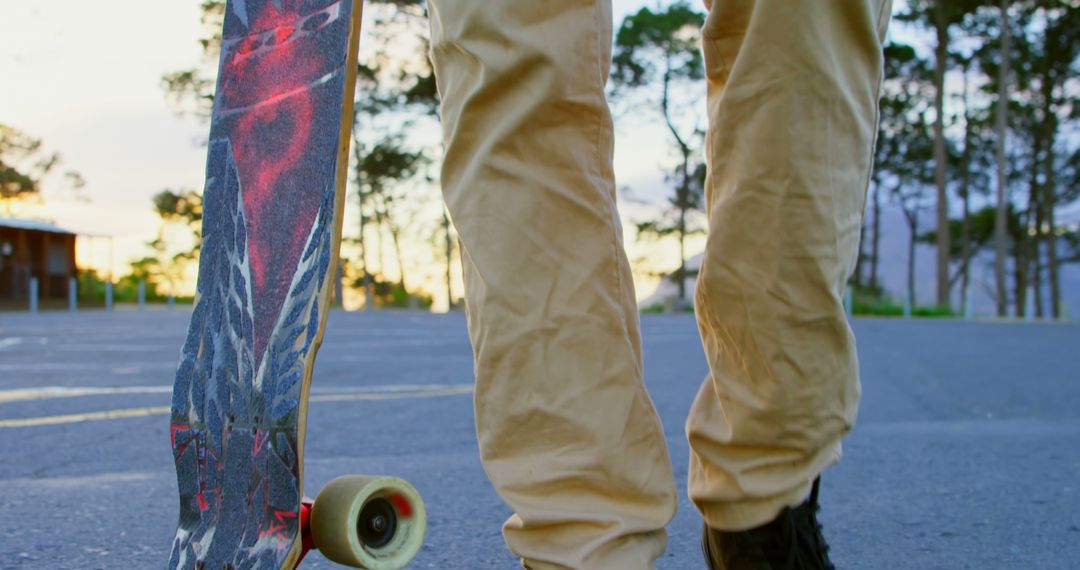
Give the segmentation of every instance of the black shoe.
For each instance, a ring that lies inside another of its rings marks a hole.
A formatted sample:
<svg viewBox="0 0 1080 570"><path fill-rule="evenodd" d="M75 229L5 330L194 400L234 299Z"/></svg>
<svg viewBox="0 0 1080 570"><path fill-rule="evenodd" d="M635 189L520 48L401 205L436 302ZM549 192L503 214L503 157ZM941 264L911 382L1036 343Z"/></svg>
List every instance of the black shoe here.
<svg viewBox="0 0 1080 570"><path fill-rule="evenodd" d="M822 534L822 526L817 520L819 482L818 478L814 482L810 496L806 502L794 508L786 507L773 522L746 531L732 532L717 531L705 526L702 539L702 546L706 560L711 570L836 570L828 558L828 547Z"/></svg>

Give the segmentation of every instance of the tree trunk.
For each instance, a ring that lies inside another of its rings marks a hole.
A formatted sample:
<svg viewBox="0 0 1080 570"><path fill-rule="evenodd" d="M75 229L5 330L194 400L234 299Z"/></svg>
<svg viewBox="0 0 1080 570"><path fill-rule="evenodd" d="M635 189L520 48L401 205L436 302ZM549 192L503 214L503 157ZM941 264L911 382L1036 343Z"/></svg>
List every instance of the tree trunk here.
<svg viewBox="0 0 1080 570"><path fill-rule="evenodd" d="M343 305L344 269L340 259L340 254L336 269L333 305L339 306L339 307Z"/></svg>
<svg viewBox="0 0 1080 570"><path fill-rule="evenodd" d="M670 89L672 66L670 53L666 61L662 84L662 91L661 108L667 128L674 138L682 156L681 175L680 185L676 192L676 206L679 210L679 223L678 230L680 265L675 275L678 282L678 297L680 302L685 302L686 298L685 282L686 280L685 257L686 213L690 206L689 191L690 187L689 158L692 150L674 124L670 106Z"/></svg>
<svg viewBox="0 0 1080 570"><path fill-rule="evenodd" d="M1042 230L1043 224L1043 210L1040 202L1031 204L1035 211L1034 233L1030 243L1030 258L1032 262L1032 286L1035 316L1040 319L1044 317L1043 296L1043 277L1044 269L1042 261L1042 248L1044 237Z"/></svg>
<svg viewBox="0 0 1080 570"><path fill-rule="evenodd" d="M935 181L937 188L937 306L950 307L949 269L950 247L948 199L946 173L947 160L944 131L944 80L947 63L948 31L948 22L945 2L939 1L934 4L934 16L937 39L935 73L934 77L935 87L934 157L935 163Z"/></svg>
<svg viewBox="0 0 1080 570"><path fill-rule="evenodd" d="M964 95L963 99L965 124L964 144L962 159L962 179L960 193L963 201L961 247L962 264L961 289L961 308L964 315L969 313L970 262L972 255L971 247L970 208L970 197L972 120L970 114L970 104L968 96L969 71L967 62L964 66Z"/></svg>
<svg viewBox="0 0 1080 570"><path fill-rule="evenodd" d="M908 246L907 275L907 293L908 305L913 314L916 306L915 283L916 236L918 235L918 210L911 212L905 212L910 232Z"/></svg>
<svg viewBox="0 0 1080 570"><path fill-rule="evenodd" d="M689 149L683 147L682 180L680 194L678 201L679 215L679 224L678 228L679 238L679 249L680 265L677 273L678 277L678 284L679 298L680 302L685 303L686 299L686 255L685 251L686 229L686 217L687 211L690 206L689 201L689 174L688 170L689 156Z"/></svg>
<svg viewBox="0 0 1080 570"><path fill-rule="evenodd" d="M451 225L447 210L443 207L443 226L445 234L445 249L446 271L446 285L447 303L448 311L454 310L454 299L452 289L452 262L453 244L451 232Z"/></svg>
<svg viewBox="0 0 1080 570"><path fill-rule="evenodd" d="M880 242L881 195L880 188L880 182L875 182L873 193L873 216L872 237L870 275L869 280L870 289L876 293L879 289L878 275Z"/></svg>
<svg viewBox="0 0 1080 570"><path fill-rule="evenodd" d="M1045 64L1042 75L1042 98L1043 112L1042 135L1044 147L1044 174L1042 198L1043 220L1047 253L1047 267L1050 292L1051 315L1055 319L1060 319L1060 280L1057 244L1055 180L1055 149L1057 118L1055 114L1053 93L1055 84L1050 71L1051 62L1058 57L1058 26L1052 26L1043 41L1046 47ZM1042 225L1039 232L1043 233Z"/></svg>
<svg viewBox="0 0 1080 570"><path fill-rule="evenodd" d="M1000 318L1007 315L1007 298L1006 265L1007 250L1006 243L1008 208L1006 149L1008 100L1009 96L1008 82L1009 76L1008 66L1010 51L1010 25L1008 13L1009 0L1001 0L1000 5L1002 30L997 109L996 142L997 183L996 194L996 210L994 230L995 254L995 274L997 313Z"/></svg>
<svg viewBox="0 0 1080 570"><path fill-rule="evenodd" d="M1027 241L1026 239L1017 244L1017 248L1014 274L1015 300L1015 309L1014 313L1016 317L1021 318L1026 317L1027 305L1027 264L1028 264L1026 252Z"/></svg>
<svg viewBox="0 0 1080 570"><path fill-rule="evenodd" d="M402 291L407 293L405 274L402 252L401 252L398 229L390 218L389 212L389 208L386 197L380 193L381 201L380 207L377 210L377 214L380 225L384 225L390 234L396 262L398 267L399 275L399 285Z"/></svg>
<svg viewBox="0 0 1080 570"><path fill-rule="evenodd" d="M360 268L362 275L362 283L364 294L364 311L370 311L375 309L373 285L369 269L365 236L366 225L365 200L365 195L363 181L363 173L361 167L361 145L354 135L353 146L356 161L355 174L357 185L359 220L359 233L358 240L360 252Z"/></svg>
<svg viewBox="0 0 1080 570"><path fill-rule="evenodd" d="M1016 237L1015 254L1015 301L1016 305L1015 316L1020 317L1027 317L1027 297L1029 280L1030 256L1030 238L1028 234L1030 227L1030 207L1022 216L1018 233Z"/></svg>
<svg viewBox="0 0 1080 570"><path fill-rule="evenodd" d="M1057 232L1055 214L1056 203L1055 188L1054 155L1053 150L1054 133L1051 129L1048 149L1044 165L1045 171L1043 205L1045 209L1044 221L1047 228L1047 264L1050 292L1051 314L1054 319L1061 319L1061 292L1058 254L1057 249Z"/></svg>
<svg viewBox="0 0 1080 570"><path fill-rule="evenodd" d="M1042 317L1042 265L1041 260L1042 224L1041 187L1039 181L1039 168L1041 164L1040 160L1043 154L1043 144L1041 128L1034 133L1032 152L1031 170L1029 178L1029 193L1025 227L1028 232L1026 252L1032 272L1030 276L1036 317Z"/></svg>
<svg viewBox="0 0 1080 570"><path fill-rule="evenodd" d="M860 224L859 245L857 255L855 268L852 277L852 284L855 290L863 289L864 285L863 275L866 262L866 231L867 221L864 216L863 222Z"/></svg>
<svg viewBox="0 0 1080 570"><path fill-rule="evenodd" d="M964 315L968 313L969 294L970 282L970 269L972 254L971 248L970 227L970 197L969 192L966 188L963 194L962 247L961 305ZM965 173L965 177L969 176Z"/></svg>
<svg viewBox="0 0 1080 570"><path fill-rule="evenodd" d="M374 201L379 195L381 189L371 188L371 193L373 204L374 221L376 225L375 242L376 256L379 272L383 279L387 279L387 274L385 258L384 235L384 224L382 215L377 203ZM373 274L372 278L374 282L375 277Z"/></svg>

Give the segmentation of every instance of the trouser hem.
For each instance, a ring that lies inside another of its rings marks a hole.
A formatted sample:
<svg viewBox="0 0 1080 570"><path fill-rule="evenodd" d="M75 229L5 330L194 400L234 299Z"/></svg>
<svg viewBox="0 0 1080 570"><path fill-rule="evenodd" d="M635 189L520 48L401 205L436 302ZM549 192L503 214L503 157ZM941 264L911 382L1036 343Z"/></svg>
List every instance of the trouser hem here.
<svg viewBox="0 0 1080 570"><path fill-rule="evenodd" d="M745 499L738 502L710 504L699 508L705 522L711 529L723 531L742 531L752 529L766 524L776 519L780 512L786 507L795 507L804 502L809 494L812 482L808 482L789 492L774 496L760 499Z"/></svg>

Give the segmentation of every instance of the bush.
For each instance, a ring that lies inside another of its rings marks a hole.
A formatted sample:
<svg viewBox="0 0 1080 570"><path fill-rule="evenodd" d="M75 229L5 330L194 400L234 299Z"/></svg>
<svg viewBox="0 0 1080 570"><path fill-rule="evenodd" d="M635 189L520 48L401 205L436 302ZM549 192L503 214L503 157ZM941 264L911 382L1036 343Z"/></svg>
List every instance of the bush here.
<svg viewBox="0 0 1080 570"><path fill-rule="evenodd" d="M95 271L85 270L79 273L78 282L78 295L80 306L104 306L106 281ZM138 299L138 290L139 278L132 274L120 277L114 285L113 290L114 303L136 303ZM146 281L146 302L151 303L164 303L168 301L168 295L158 290L158 285L151 281ZM176 303L193 303L193 297L186 296L177 296Z"/></svg>
<svg viewBox="0 0 1080 570"><path fill-rule="evenodd" d="M903 303L894 299L882 291L873 291L865 289L855 289L852 310L853 314L859 316L903 317L904 313ZM912 316L931 318L946 318L959 316L955 312L947 308L931 305L929 306L917 306L912 309Z"/></svg>

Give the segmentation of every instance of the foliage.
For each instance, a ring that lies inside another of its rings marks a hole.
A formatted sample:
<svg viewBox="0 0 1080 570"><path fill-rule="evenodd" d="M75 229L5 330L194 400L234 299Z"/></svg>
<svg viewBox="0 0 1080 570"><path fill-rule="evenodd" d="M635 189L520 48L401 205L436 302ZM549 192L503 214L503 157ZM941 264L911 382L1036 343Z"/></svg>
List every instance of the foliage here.
<svg viewBox="0 0 1080 570"><path fill-rule="evenodd" d="M991 205L972 212L969 218L971 253L976 256L981 253L992 251L993 245L996 211ZM1008 209L1007 231L1010 256L1022 255L1019 249L1031 232L1024 220L1024 213L1013 205ZM1076 226L1057 227L1055 234L1062 254L1061 263L1071 263L1080 262L1080 227ZM936 243L936 231L929 231L920 235L918 240L925 243ZM962 259L961 243L954 243L949 255L956 260ZM963 219L953 218L950 222L950 227L954 235L959 235Z"/></svg>
<svg viewBox="0 0 1080 570"><path fill-rule="evenodd" d="M879 130L874 167L880 181L885 184L892 196L906 211L913 212L922 207L925 199L925 187L933 181L933 150L927 115L932 109L932 89L929 66L910 45L891 43L885 46L885 78L880 101Z"/></svg>
<svg viewBox="0 0 1080 570"><path fill-rule="evenodd" d="M134 303L138 301L138 288L141 280L145 285L145 300L150 303L162 303L168 301L169 295L161 290L155 281L145 281L146 273L140 269L120 277L114 285L113 290L113 298L115 303ZM97 272L90 270L81 270L79 276L78 292L80 306L100 306L104 303L106 280ZM191 303L194 299L189 296L176 296L175 300L180 303Z"/></svg>
<svg viewBox="0 0 1080 570"><path fill-rule="evenodd" d="M681 162L665 178L673 186L674 194L669 200L670 209L661 213L659 218L637 223L638 234L659 237L674 236L678 238L680 263L675 275L679 290L679 299L686 299L685 281L686 263L685 241L688 237L705 231L688 218L691 213L701 209L707 168L698 156L698 149L704 144L704 129L700 126L699 101L677 101L677 92L695 92L691 89L679 89L689 82L700 82L704 77L704 64L699 50L700 30L705 16L681 0L661 12L643 8L625 19L616 33L612 72L614 92L617 97L627 97L642 91L659 93L659 103L646 99L636 105L648 108L657 107L670 135Z"/></svg>
<svg viewBox="0 0 1080 570"><path fill-rule="evenodd" d="M167 293L174 294L178 284L183 280L184 271L190 259L188 252L183 252L170 254L167 242L159 235L156 239L146 242L151 254L131 262L130 267L130 276L137 281L144 281L148 284L153 284L156 288L164 288Z"/></svg>
<svg viewBox="0 0 1080 570"><path fill-rule="evenodd" d="M684 2L678 2L663 11L656 12L646 7L626 18L617 32L613 57L612 78L616 85L625 88L653 87L658 80L669 83L681 80L701 80L704 76L704 67L699 48L700 29L704 22L704 15Z"/></svg>
<svg viewBox="0 0 1080 570"><path fill-rule="evenodd" d="M706 233L704 228L695 226L684 228L680 218L684 212L701 210L707 169L705 163L699 163L689 179L688 192L677 191L667 200L671 208L662 212L658 218L636 223L636 229L639 237L648 237L661 238L672 236L679 236L681 232L688 236ZM670 174L666 178L670 183L674 177Z"/></svg>
<svg viewBox="0 0 1080 570"><path fill-rule="evenodd" d="M996 248L993 190L997 182L995 148L1003 140L1007 192L1000 250L1015 273L1000 298L1023 299L1025 287L1048 287L1054 314L1058 314L1058 267L1073 260L1075 223L1058 219L1059 209L1080 199L1077 171L1080 144L1076 139L1080 86L1076 73L1080 45L1080 5L1048 0L1009 1L1007 14L1002 12L1001 2L966 0L945 3L932 0L913 0L904 4L896 26L906 27L906 36L919 38L915 45L932 48L930 52L894 43L886 47L885 85L882 91L880 136L875 156L874 193L885 189L907 217L910 229L918 230L920 213L934 206L948 214L928 231L916 231L919 241L933 240L946 259L946 289L969 281L970 261ZM999 93L1004 86L1008 113L1005 131L997 131ZM1009 62L1008 85L998 85L1003 61ZM1012 39L1008 53L1002 51L1006 21ZM961 197L964 209L946 206L950 195ZM945 185L935 200L929 189L940 184L943 176Z"/></svg>
<svg viewBox="0 0 1080 570"><path fill-rule="evenodd" d="M33 137L10 126L0 123L0 203L7 205L17 201L40 199L43 181L62 163L59 153L45 151L41 140ZM76 171L68 171L63 174L70 188L78 190L84 186L83 178Z"/></svg>
<svg viewBox="0 0 1080 570"><path fill-rule="evenodd" d="M413 130L418 122L434 126L438 105L433 69L427 55L426 14L422 3L414 1L384 2L376 6L367 42L370 49L359 65L357 90L359 95L353 131L353 178L360 215L360 225L356 241L359 248L358 265L362 278L359 282L373 305L378 305L375 276L369 259L372 219L378 245L379 273L387 274L382 252L383 236L388 234L398 273L398 287L407 294L406 266L401 242L403 229L407 223L411 233L417 233L417 218L423 215L430 227L442 221L434 215L442 212L430 206L442 202L425 175L433 149L430 142L407 138L404 134Z"/></svg>
<svg viewBox="0 0 1080 570"><path fill-rule="evenodd" d="M176 191L166 189L155 195L152 199L156 213L164 224L177 223L186 227L192 232L193 246L189 251L183 252L184 257L190 260L197 260L202 244L202 219L203 199L201 193L190 189L183 189Z"/></svg>
<svg viewBox="0 0 1080 570"><path fill-rule="evenodd" d="M178 112L193 114L204 119L209 119L212 110L216 77L216 65L220 54L221 36L226 4L226 0L203 0L201 6L204 35L199 40L203 51L201 63L193 67L168 73L163 76L162 85L170 102Z"/></svg>
<svg viewBox="0 0 1080 570"><path fill-rule="evenodd" d="M374 276L372 279L373 299L375 307L382 308L425 309L430 309L433 303L433 297L426 293L415 291L408 291L397 282L387 281ZM363 284L362 278L357 278L350 284L355 288L361 288Z"/></svg>
<svg viewBox="0 0 1080 570"><path fill-rule="evenodd" d="M902 302L896 300L879 290L863 288L855 288L852 301L852 315L859 316L900 317L904 316L904 306ZM913 317L945 318L960 316L947 307L927 306L918 305L912 308L911 313Z"/></svg>
<svg viewBox="0 0 1080 570"><path fill-rule="evenodd" d="M436 116L438 104L434 73L427 55L428 47L425 3L418 0L375 0L365 5L366 22L357 73L357 96L353 134L352 186L360 212L360 222L353 239L346 235L343 243L358 250L356 266L364 276L369 270L367 243L375 236L379 244L378 259L382 259L383 236L388 234L399 275L399 287L406 288L405 265L401 244L403 227L421 222L432 226L441 225L441 210L431 207L440 201L437 192L417 193L431 186L425 173L436 141L423 141L402 134L412 132L417 122L432 120ZM225 0L205 0L202 4L204 34L200 41L204 59L194 67L167 74L162 83L170 101L178 111L208 118L212 109L216 67L220 52L220 34L225 8ZM179 215L161 216L167 221L193 222L195 218ZM173 204L159 204L158 213L171 213ZM377 271L386 273L387 268L380 264Z"/></svg>

